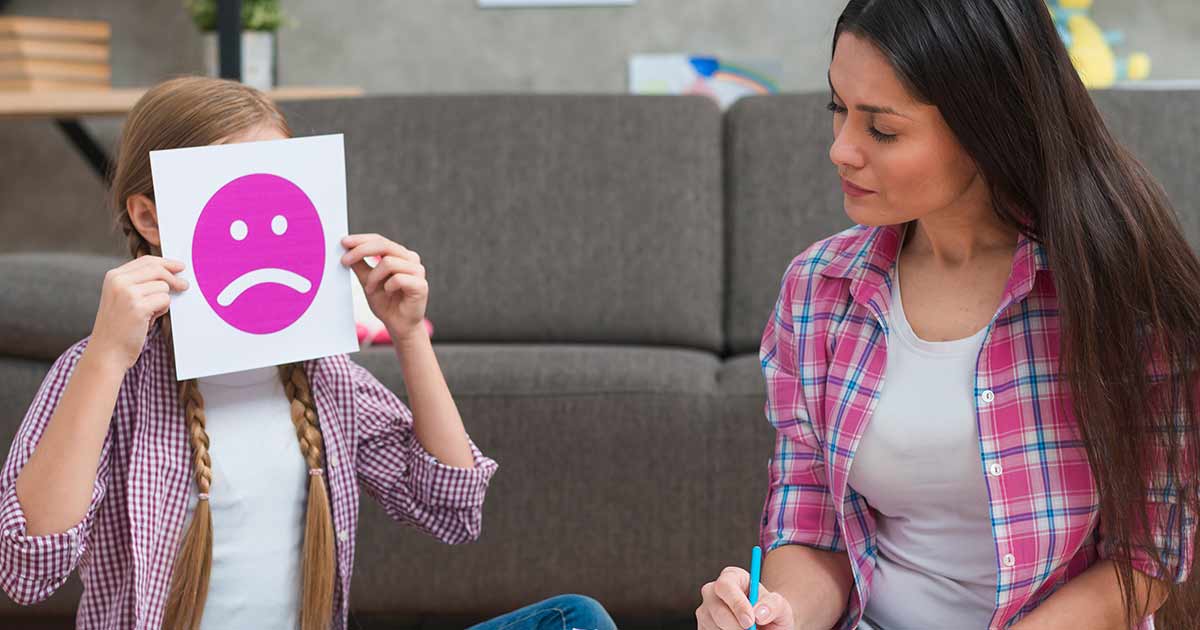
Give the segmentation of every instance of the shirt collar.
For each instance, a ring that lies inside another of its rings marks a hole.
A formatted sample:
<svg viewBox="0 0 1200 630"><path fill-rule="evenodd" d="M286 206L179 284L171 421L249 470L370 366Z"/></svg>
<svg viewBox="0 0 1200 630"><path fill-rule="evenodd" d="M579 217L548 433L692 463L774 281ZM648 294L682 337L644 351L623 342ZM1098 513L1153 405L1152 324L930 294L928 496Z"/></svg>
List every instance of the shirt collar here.
<svg viewBox="0 0 1200 630"><path fill-rule="evenodd" d="M835 254L833 260L820 271L823 276L850 280L850 293L855 300L876 310L882 320L890 303L892 285L890 273L898 257L906 228L905 224L894 224L865 229L859 232ZM1049 272L1047 256L1041 244L1023 233L1019 237L1009 277L998 312L1023 299L1032 291L1039 272Z"/></svg>

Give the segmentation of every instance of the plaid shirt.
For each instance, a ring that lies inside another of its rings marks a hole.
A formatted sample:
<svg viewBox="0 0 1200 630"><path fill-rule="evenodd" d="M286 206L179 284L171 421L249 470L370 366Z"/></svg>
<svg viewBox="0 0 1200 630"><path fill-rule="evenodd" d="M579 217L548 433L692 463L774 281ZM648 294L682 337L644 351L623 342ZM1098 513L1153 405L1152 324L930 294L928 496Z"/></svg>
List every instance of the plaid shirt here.
<svg viewBox="0 0 1200 630"><path fill-rule="evenodd" d="M761 544L768 551L790 543L849 554L856 586L839 628L856 628L869 597L877 553L876 522L867 500L848 485L849 470L884 383L888 332L885 317L892 296L889 273L899 253L904 227L854 227L812 246L792 262L784 276L778 304L764 331L759 355L767 386L766 415L778 432L761 528ZM974 376L980 455L989 497L998 582L991 627L1004 628L1035 608L1066 582L1109 555L1098 510L1099 497L1063 382L1058 373L1060 327L1054 286L1041 245L1022 236L999 309L988 328ZM1171 572L1161 576L1149 556L1134 555L1134 568L1155 577L1183 582L1190 568L1195 514L1184 514L1165 471L1156 471L1155 486L1148 492L1157 539ZM1178 533L1179 518L1183 518L1187 536ZM1154 627L1149 618L1140 627Z"/></svg>
<svg viewBox="0 0 1200 630"><path fill-rule="evenodd" d="M186 522L187 499L194 486L189 444L169 351L158 326L153 327L141 356L121 384L109 430L103 445L90 505L81 522L61 534L30 536L15 491L15 478L28 460L47 425L87 342L86 338L66 351L53 365L21 425L0 478L0 585L17 603L30 604L50 596L78 567L84 588L77 615L78 629L159 628L162 620L173 562ZM447 544L465 542L479 537L484 492L497 466L473 445L475 469L452 468L438 462L415 440L409 408L364 369L341 355L305 362L325 447L325 467L336 537L335 628L346 628L360 487L377 500L394 520L416 526Z"/></svg>

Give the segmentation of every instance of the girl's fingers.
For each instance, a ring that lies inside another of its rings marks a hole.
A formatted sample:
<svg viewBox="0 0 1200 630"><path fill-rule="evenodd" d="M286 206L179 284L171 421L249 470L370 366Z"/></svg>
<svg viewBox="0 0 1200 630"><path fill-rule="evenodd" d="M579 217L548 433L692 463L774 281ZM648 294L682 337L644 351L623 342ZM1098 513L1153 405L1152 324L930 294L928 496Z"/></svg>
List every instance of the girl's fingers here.
<svg viewBox="0 0 1200 630"><path fill-rule="evenodd" d="M161 266L166 268L171 272L176 273L183 270L186 266L182 261L153 255L144 255L130 261L121 267L129 269L138 268L149 265L152 266Z"/></svg>
<svg viewBox="0 0 1200 630"><path fill-rule="evenodd" d="M166 258L160 258L161 264L167 269L173 273L177 273L183 270L186 266L182 261Z"/></svg>
<svg viewBox="0 0 1200 630"><path fill-rule="evenodd" d="M388 293L393 293L399 291L404 293L419 294L427 290L428 286L425 279L414 276L402 274L397 274L388 279L383 288Z"/></svg>
<svg viewBox="0 0 1200 630"><path fill-rule="evenodd" d="M353 247L342 258L342 264L347 266L351 265L368 256L393 256L402 257L406 250L401 246L389 240L380 238L362 243Z"/></svg>
<svg viewBox="0 0 1200 630"><path fill-rule="evenodd" d="M155 293L143 298L142 304L146 310L146 313L152 317L156 317L163 314L168 310L170 303L170 296L166 293Z"/></svg>
<svg viewBox="0 0 1200 630"><path fill-rule="evenodd" d="M142 295L149 295L157 293L169 293L171 288L167 282L162 280L151 280L138 285Z"/></svg>
<svg viewBox="0 0 1200 630"><path fill-rule="evenodd" d="M140 284L156 280L165 281L174 291L184 291L188 285L186 280L176 275L160 262L151 262L130 270L122 274L124 279L132 284Z"/></svg>
<svg viewBox="0 0 1200 630"><path fill-rule="evenodd" d="M360 234L351 234L342 238L342 243L348 250L368 240L373 239L382 238L379 234L371 233L362 233Z"/></svg>
<svg viewBox="0 0 1200 630"><path fill-rule="evenodd" d="M368 277L372 269L365 260L361 260L351 265L351 268L361 285L363 285L365 289Z"/></svg>
<svg viewBox="0 0 1200 630"><path fill-rule="evenodd" d="M343 258L343 264L349 265L366 256L380 256L387 255L396 256L415 263L420 263L420 256L416 252L377 234L364 234L362 235L351 235L342 239L342 243L349 251ZM387 247L386 251L375 249L376 253L370 253L356 254L353 259L349 255L355 250L364 246L372 248Z"/></svg>
<svg viewBox="0 0 1200 630"><path fill-rule="evenodd" d="M373 292L377 286L395 274L408 274L420 277L424 276L425 271L423 266L392 256L386 256L378 263L370 273L364 287L367 292Z"/></svg>

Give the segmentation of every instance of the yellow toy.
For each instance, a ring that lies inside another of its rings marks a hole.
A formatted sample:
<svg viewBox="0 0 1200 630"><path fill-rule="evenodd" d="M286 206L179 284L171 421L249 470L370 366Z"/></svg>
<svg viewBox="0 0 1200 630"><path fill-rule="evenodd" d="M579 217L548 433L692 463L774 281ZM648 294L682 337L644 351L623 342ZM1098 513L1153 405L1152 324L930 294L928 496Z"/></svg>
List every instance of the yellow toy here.
<svg viewBox="0 0 1200 630"><path fill-rule="evenodd" d="M1122 34L1116 31L1104 31L1086 14L1093 4L1093 0L1050 0L1049 4L1057 27L1067 47L1071 58L1085 85L1089 88L1110 88L1117 80L1141 80L1147 78L1150 72L1150 58L1144 53L1135 53L1125 58L1117 58L1111 47L1122 40Z"/></svg>

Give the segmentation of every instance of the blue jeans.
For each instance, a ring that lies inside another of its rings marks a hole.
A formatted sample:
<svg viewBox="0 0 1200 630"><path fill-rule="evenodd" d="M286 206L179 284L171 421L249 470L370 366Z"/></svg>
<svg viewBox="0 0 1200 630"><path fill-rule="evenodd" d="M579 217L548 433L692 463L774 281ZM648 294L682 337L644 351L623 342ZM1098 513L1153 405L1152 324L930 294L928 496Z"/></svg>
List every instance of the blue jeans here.
<svg viewBox="0 0 1200 630"><path fill-rule="evenodd" d="M560 595L471 627L467 630L616 630L616 626L603 607L594 599L577 595Z"/></svg>

